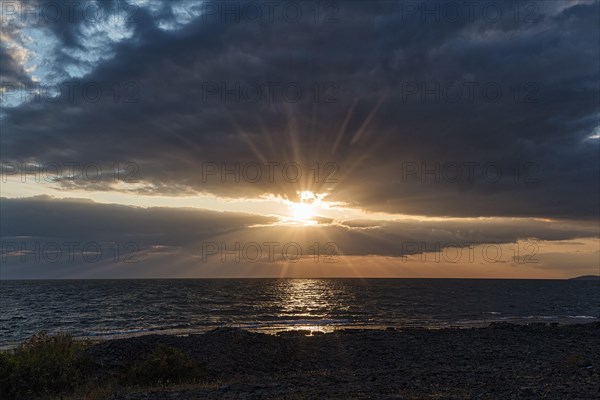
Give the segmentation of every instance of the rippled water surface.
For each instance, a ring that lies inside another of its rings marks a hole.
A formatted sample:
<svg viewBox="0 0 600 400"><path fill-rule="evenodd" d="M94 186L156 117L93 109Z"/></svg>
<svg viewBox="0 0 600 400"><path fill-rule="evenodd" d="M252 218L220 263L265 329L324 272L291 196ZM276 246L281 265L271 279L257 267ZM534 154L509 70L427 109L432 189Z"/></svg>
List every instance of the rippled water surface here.
<svg viewBox="0 0 600 400"><path fill-rule="evenodd" d="M342 327L422 326L426 327L469 326L498 321L554 321L564 323L596 321L600 316L600 287L598 281L488 280L383 279L217 279L213 280L132 280L0 281L0 346L11 346L41 330L52 332L66 331L78 336L109 337L157 332L184 333L200 331L223 326L233 326L262 331L275 331L291 329L310 329L327 331Z"/></svg>

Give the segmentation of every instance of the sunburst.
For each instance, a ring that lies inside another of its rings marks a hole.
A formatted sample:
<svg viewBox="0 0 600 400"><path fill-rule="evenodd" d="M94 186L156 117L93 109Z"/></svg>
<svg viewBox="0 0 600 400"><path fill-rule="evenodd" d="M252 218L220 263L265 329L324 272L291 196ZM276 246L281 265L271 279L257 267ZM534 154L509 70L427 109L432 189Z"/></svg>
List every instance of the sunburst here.
<svg viewBox="0 0 600 400"><path fill-rule="evenodd" d="M287 203L290 211L291 218L294 222L305 225L316 224L315 218L319 215L319 211L322 206L322 201L326 194L318 193L314 193L311 191L302 191L298 193L299 197L299 202L288 201Z"/></svg>

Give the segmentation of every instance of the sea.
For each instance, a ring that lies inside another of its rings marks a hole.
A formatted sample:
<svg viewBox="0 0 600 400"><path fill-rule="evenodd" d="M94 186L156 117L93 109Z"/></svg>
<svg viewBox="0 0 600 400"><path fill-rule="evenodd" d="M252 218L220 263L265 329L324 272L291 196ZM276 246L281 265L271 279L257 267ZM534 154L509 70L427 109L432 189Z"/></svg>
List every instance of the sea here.
<svg viewBox="0 0 600 400"><path fill-rule="evenodd" d="M0 281L0 348L12 348L41 330L50 333L66 332L78 338L97 340L152 334L194 334L221 327L233 327L268 333L295 330L330 332L339 329L371 329L419 327L430 329L449 327L467 328L487 325L492 322L532 323L537 322L567 324L599 321L600 315L600 281L548 280L416 279L154 279L150 280L86 280Z"/></svg>

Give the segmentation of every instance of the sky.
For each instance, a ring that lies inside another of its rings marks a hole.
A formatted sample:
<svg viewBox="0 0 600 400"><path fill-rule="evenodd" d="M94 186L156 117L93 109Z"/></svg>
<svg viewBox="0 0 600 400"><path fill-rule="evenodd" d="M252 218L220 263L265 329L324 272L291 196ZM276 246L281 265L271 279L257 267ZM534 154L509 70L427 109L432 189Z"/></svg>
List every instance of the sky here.
<svg viewBox="0 0 600 400"><path fill-rule="evenodd" d="M600 118L600 2L591 0L446 2L438 1L177 1L141 0L103 1L0 1L0 80L1 242L0 279L258 277L401 277L558 279L600 273Z"/></svg>

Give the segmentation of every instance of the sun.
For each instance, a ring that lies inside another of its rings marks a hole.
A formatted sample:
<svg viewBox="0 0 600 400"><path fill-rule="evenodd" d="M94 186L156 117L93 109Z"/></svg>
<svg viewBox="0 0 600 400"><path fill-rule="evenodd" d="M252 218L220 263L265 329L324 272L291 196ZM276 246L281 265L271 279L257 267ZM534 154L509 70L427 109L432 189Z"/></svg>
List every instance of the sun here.
<svg viewBox="0 0 600 400"><path fill-rule="evenodd" d="M290 210L292 218L297 222L304 223L314 223L313 219L318 216L318 210L321 203L321 199L325 196L320 194L316 194L310 191L303 191L298 193L300 198L300 202L288 202L288 206Z"/></svg>
<svg viewBox="0 0 600 400"><path fill-rule="evenodd" d="M298 203L290 205L290 210L291 208L293 218L297 220L304 221L309 220L315 217L316 213L315 208L313 204L304 203L300 202L302 203Z"/></svg>

